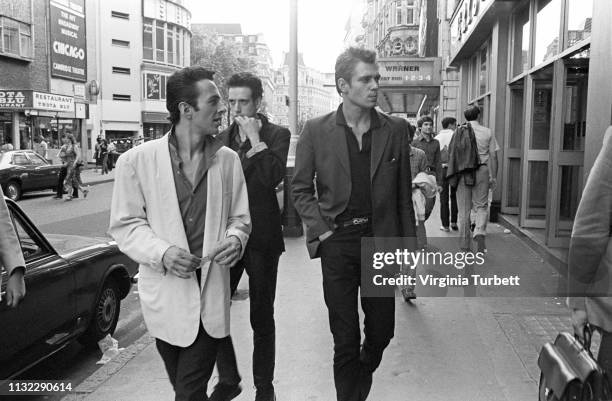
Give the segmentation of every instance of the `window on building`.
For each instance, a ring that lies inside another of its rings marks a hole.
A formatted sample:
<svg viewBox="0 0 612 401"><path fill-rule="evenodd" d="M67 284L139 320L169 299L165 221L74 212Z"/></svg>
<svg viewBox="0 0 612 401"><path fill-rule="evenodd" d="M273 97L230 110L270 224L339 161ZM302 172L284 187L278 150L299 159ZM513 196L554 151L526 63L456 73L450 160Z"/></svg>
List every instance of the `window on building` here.
<svg viewBox="0 0 612 401"><path fill-rule="evenodd" d="M143 74L144 84L144 91L143 95L145 100L166 100L166 76L164 75L153 73L147 73Z"/></svg>
<svg viewBox="0 0 612 401"><path fill-rule="evenodd" d="M403 20L403 11L402 2L403 1L399 0L395 3L396 5L396 23L397 25L401 25L404 23Z"/></svg>
<svg viewBox="0 0 612 401"><path fill-rule="evenodd" d="M111 11L111 17L116 18L122 19L129 20L129 15L130 14L117 11Z"/></svg>
<svg viewBox="0 0 612 401"><path fill-rule="evenodd" d="M543 63L558 54L560 46L559 41L559 34L561 19L561 0L538 0L537 5L535 44L535 65Z"/></svg>
<svg viewBox="0 0 612 401"><path fill-rule="evenodd" d="M120 67L113 66L112 68L112 72L116 74L123 74L130 75L130 68Z"/></svg>
<svg viewBox="0 0 612 401"><path fill-rule="evenodd" d="M112 98L116 101L131 101L131 95L119 94L113 94Z"/></svg>
<svg viewBox="0 0 612 401"><path fill-rule="evenodd" d="M569 0L568 6L569 10L568 15L567 41L566 48L568 48L583 40L588 39L591 35L591 28L593 9L593 0Z"/></svg>
<svg viewBox="0 0 612 401"><path fill-rule="evenodd" d="M406 2L406 24L411 25L415 25L416 23L416 8L417 6L415 0L405 0Z"/></svg>
<svg viewBox="0 0 612 401"><path fill-rule="evenodd" d="M0 16L0 53L12 54L20 57L31 58L32 54L31 25L2 16Z"/></svg>
<svg viewBox="0 0 612 401"><path fill-rule="evenodd" d="M144 19L143 30L143 58L146 60L153 60L153 27L151 19Z"/></svg>
<svg viewBox="0 0 612 401"><path fill-rule="evenodd" d="M176 62L178 65L183 66L184 64L182 59L182 55L181 48L182 48L181 44L181 40L183 36L181 30L182 32L182 29L177 27L177 31L175 36L175 40Z"/></svg>
<svg viewBox="0 0 612 401"><path fill-rule="evenodd" d="M164 22L160 21L156 21L156 25L155 44L156 54L155 61L164 62L164 39L165 35Z"/></svg>
<svg viewBox="0 0 612 401"><path fill-rule="evenodd" d="M167 35L167 62L170 64L177 64L177 63L174 58L175 53L174 52L174 27L170 26L168 26Z"/></svg>
<svg viewBox="0 0 612 401"><path fill-rule="evenodd" d="M128 41L116 39L112 39L112 45L114 46L130 48L130 42Z"/></svg>
<svg viewBox="0 0 612 401"><path fill-rule="evenodd" d="M481 49L480 54L480 59L479 64L480 62L479 75L479 94L482 95L486 93L488 89L488 71L487 56L488 44Z"/></svg>
<svg viewBox="0 0 612 401"><path fill-rule="evenodd" d="M530 31L529 8L529 3L524 8L516 13L514 17L514 42L512 75L516 76L526 71L530 68L529 52L530 44Z"/></svg>

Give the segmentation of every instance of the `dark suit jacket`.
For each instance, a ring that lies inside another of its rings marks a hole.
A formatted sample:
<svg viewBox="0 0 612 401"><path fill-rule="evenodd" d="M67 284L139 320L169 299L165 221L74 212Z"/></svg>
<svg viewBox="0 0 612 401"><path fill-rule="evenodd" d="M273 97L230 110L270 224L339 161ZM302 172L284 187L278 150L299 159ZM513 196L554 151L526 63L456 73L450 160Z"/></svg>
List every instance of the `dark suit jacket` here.
<svg viewBox="0 0 612 401"><path fill-rule="evenodd" d="M268 122L264 115L259 115L263 123L260 133L260 141L265 143L268 148L257 153L249 158L245 155L242 160L242 166L247 185L250 212L252 223L252 231L247 246L254 249L280 253L285 250L282 232L282 224L281 215L276 195L275 189L285 176L288 150L290 141L290 133L288 129ZM234 140L234 135L238 135L238 127L235 122L218 136L226 146L231 147L229 142ZM251 149L249 144L246 149Z"/></svg>
<svg viewBox="0 0 612 401"><path fill-rule="evenodd" d="M351 192L351 173L344 126L337 124L337 111L326 115L307 121L298 141L296 152L295 171L292 184L292 190L295 206L307 228L307 245L311 259L318 257L319 236L329 230L333 231L336 217L346 209ZM416 249L416 230L412 199L409 139L407 121L378 112L381 125L372 132L371 170L372 222L374 235L378 237L413 237L409 242L410 249ZM316 176L316 197L314 181Z"/></svg>

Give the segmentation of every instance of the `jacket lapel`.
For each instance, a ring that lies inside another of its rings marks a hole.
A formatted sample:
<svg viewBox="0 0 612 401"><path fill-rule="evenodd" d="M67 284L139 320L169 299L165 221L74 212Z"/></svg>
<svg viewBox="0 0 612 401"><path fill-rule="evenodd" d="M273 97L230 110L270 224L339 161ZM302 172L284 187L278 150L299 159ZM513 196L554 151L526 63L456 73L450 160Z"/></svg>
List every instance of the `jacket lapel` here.
<svg viewBox="0 0 612 401"><path fill-rule="evenodd" d="M371 160L371 164L370 169L371 175L370 177L372 180L381 162L383 154L390 136L390 132L386 129L386 121L383 117L379 115L380 126L372 131L372 139Z"/></svg>
<svg viewBox="0 0 612 401"><path fill-rule="evenodd" d="M344 127L336 124L336 118L334 113L334 117L330 119L331 125L330 123L328 135L324 135L324 140L328 138L330 139L331 148L337 155L341 165L350 178L350 164L349 160L348 147L346 141L346 136Z"/></svg>
<svg viewBox="0 0 612 401"><path fill-rule="evenodd" d="M169 135L166 134L163 141L162 140L157 148L156 165L156 176L162 203L165 207L164 213L166 221L170 222L177 236L178 242L188 250L188 243L182 222L182 218L178 201L169 149L168 141Z"/></svg>

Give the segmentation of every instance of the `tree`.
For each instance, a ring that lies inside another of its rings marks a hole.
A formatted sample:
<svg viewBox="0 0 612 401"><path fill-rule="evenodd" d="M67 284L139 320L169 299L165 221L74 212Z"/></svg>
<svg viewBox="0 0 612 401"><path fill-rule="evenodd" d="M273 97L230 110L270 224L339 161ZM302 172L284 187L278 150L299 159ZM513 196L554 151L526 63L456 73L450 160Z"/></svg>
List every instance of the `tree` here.
<svg viewBox="0 0 612 401"><path fill-rule="evenodd" d="M227 92L226 83L230 76L237 72L242 72L246 71L255 73L256 62L252 57L246 56L242 56L239 45L229 40L225 40L213 32L207 32L205 33L194 33L191 42L191 65L198 65L216 72L214 79L220 91L223 98L227 100Z"/></svg>

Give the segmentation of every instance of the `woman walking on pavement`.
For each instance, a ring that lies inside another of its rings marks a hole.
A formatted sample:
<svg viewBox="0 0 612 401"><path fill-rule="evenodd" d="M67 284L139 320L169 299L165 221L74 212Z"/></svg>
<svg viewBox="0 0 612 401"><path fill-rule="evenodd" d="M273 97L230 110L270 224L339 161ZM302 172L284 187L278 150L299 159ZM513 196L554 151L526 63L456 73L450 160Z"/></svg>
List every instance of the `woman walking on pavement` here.
<svg viewBox="0 0 612 401"><path fill-rule="evenodd" d="M66 177L64 181L64 186L68 195L65 201L71 201L74 195L70 192L73 187L82 191L85 198L87 196L88 190L83 187L80 181L80 172L76 170L82 166L81 159L81 153L74 137L72 134L68 134L63 138L64 144L62 147L66 167L67 167Z"/></svg>

